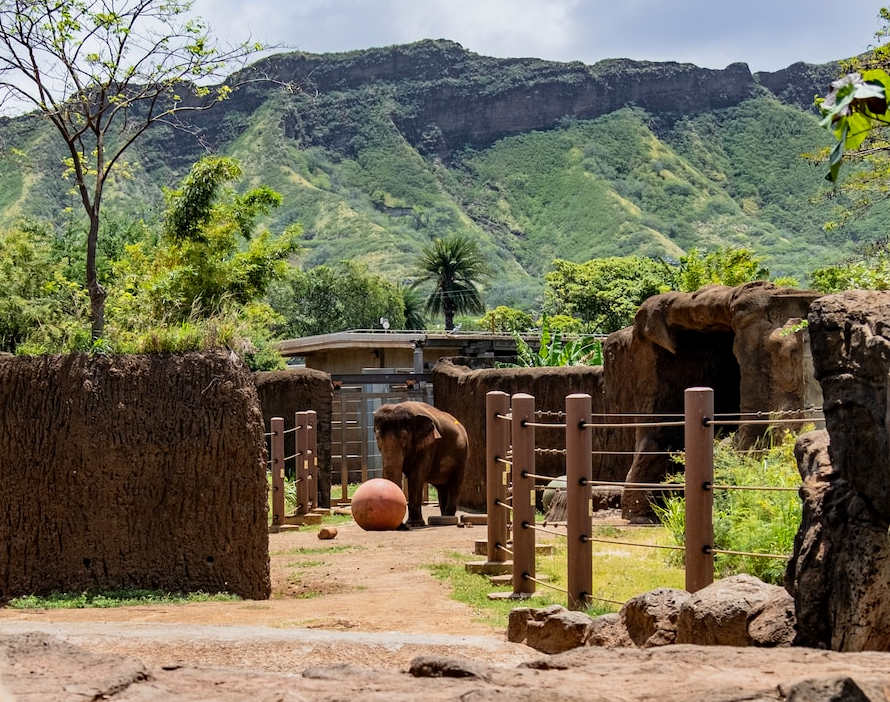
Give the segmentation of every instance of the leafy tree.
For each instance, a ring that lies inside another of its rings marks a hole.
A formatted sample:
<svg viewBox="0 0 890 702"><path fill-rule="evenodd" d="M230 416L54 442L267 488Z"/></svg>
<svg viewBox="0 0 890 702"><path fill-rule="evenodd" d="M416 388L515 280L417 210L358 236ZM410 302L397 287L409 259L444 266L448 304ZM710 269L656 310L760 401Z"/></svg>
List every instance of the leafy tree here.
<svg viewBox="0 0 890 702"><path fill-rule="evenodd" d="M555 333L568 334L580 334L585 331L585 325L582 320L566 315L560 314L541 317L536 326L543 328L545 323L549 326L550 330Z"/></svg>
<svg viewBox="0 0 890 702"><path fill-rule="evenodd" d="M126 246L122 258L114 264L108 310L108 337L112 350L138 352L181 350L227 345L241 353L253 369L270 369L280 364L280 358L270 345L270 329L282 321L262 300L272 282L284 276L288 268L287 259L296 249L299 232L295 227L274 238L267 230L257 231L257 220L279 204L278 194L262 186L238 195L227 185L241 176L240 166L231 158L209 157L195 163L179 189L166 192L168 206L156 244L151 238Z"/></svg>
<svg viewBox="0 0 890 702"><path fill-rule="evenodd" d="M29 107L53 124L67 150L66 165L89 222L86 240L85 270L93 338L103 336L106 293L97 273L97 245L104 188L114 169L121 169L124 152L154 123L186 128L181 119L187 114L205 110L229 96L237 84L223 84L211 90L205 83L222 77L262 47L256 44L217 48L202 20L190 17L190 0L6 0L0 3L0 99L6 104Z"/></svg>
<svg viewBox="0 0 890 702"><path fill-rule="evenodd" d="M502 305L486 312L478 323L480 328L493 333L500 332L504 333L521 332L531 329L535 326L533 318L527 313L521 310Z"/></svg>
<svg viewBox="0 0 890 702"><path fill-rule="evenodd" d="M594 259L581 264L559 259L553 260L553 270L546 274L545 305L549 312L577 317L599 332L608 333L630 324L639 305L649 297L663 291L670 284L672 273L665 264L646 258L630 256Z"/></svg>
<svg viewBox="0 0 890 702"><path fill-rule="evenodd" d="M837 142L828 155L829 171L825 179L836 183L843 160L865 160L872 168L872 173L860 178L860 183L874 183L873 176L879 175L883 181L887 177L886 155L890 148L884 132L890 121L887 90L890 86L890 76L886 71L890 64L890 9L880 8L882 26L876 33L877 46L861 57L857 57L845 63L848 74L833 82L827 95L816 100L823 116L821 124L831 130Z"/></svg>
<svg viewBox="0 0 890 702"><path fill-rule="evenodd" d="M825 293L835 293L850 289L865 289L886 290L890 289L890 252L883 248L879 248L872 251L868 251L861 260L854 260L839 264L820 268L813 271L810 275L811 286L815 289Z"/></svg>
<svg viewBox="0 0 890 702"><path fill-rule="evenodd" d="M405 322L404 328L408 330L421 330L426 328L426 320L423 313L424 309L424 304L423 297L417 289L409 285L399 284L398 289L403 301L404 306Z"/></svg>
<svg viewBox="0 0 890 702"><path fill-rule="evenodd" d="M285 279L271 287L268 297L271 305L284 320L277 328L277 334L288 337L300 337L359 328L380 328L380 317L388 318L392 329L405 328L405 303L397 286L376 275L372 274L361 264L348 261L334 266L323 265L304 271L294 268L289 271Z"/></svg>
<svg viewBox="0 0 890 702"><path fill-rule="evenodd" d="M0 232L0 351L15 352L31 337L36 334L60 344L76 347L88 346L88 333L77 323L86 319L88 304L81 287L64 276L64 265L53 259L50 247L44 242L35 239L29 232L18 230Z"/></svg>
<svg viewBox="0 0 890 702"><path fill-rule="evenodd" d="M444 315L446 331L454 328L454 316L458 313L483 313L484 307L477 285L487 274L487 268L476 243L465 235L456 234L443 238L437 238L423 250L420 261L420 276L416 285L432 282L433 288L428 297L426 308L429 313Z"/></svg>
<svg viewBox="0 0 890 702"><path fill-rule="evenodd" d="M669 283L673 289L692 292L711 284L734 286L757 280L765 280L769 278L769 270L762 266L762 260L751 249L725 247L704 254L694 248L689 250L679 261L678 265L672 268Z"/></svg>
<svg viewBox="0 0 890 702"><path fill-rule="evenodd" d="M133 320L150 316L155 323L181 322L192 318L210 316L228 304L245 305L263 297L270 283L286 274L286 258L297 249L298 229L292 229L275 238L266 231L255 234L256 220L280 204L280 196L264 186L239 195L224 186L241 177L241 168L233 158L207 157L194 165L179 189L166 192L168 205L158 246L144 241L126 247L124 257L115 265L116 281L113 288L120 298L112 301L117 321L124 315Z"/></svg>

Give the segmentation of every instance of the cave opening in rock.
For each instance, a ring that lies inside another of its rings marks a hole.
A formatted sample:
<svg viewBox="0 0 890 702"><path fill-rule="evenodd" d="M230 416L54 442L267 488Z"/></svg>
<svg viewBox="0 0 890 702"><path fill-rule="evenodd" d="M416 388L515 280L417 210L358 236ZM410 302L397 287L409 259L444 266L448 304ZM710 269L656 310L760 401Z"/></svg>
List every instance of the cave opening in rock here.
<svg viewBox="0 0 890 702"><path fill-rule="evenodd" d="M714 391L715 412L719 414L739 413L740 409L740 388L741 380L739 364L733 352L734 334L730 331L704 331L682 330L675 333L676 345L675 363L679 366L674 377L665 379L672 386L672 392L681 397L685 388L697 386L711 387Z"/></svg>

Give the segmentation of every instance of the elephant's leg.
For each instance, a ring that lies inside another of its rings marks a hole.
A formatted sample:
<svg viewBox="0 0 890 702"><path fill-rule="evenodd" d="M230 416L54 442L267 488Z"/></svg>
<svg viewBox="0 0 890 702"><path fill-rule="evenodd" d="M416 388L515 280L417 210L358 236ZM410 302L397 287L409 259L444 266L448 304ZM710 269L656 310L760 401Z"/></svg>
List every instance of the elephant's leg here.
<svg viewBox="0 0 890 702"><path fill-rule="evenodd" d="M447 485L443 485L439 492L439 497L441 512L443 516L455 516L457 509L459 492L461 481L453 478Z"/></svg>
<svg viewBox="0 0 890 702"><path fill-rule="evenodd" d="M443 515L447 515L447 494L450 487L446 484L435 485L437 492L437 496L440 509L440 513Z"/></svg>
<svg viewBox="0 0 890 702"><path fill-rule="evenodd" d="M424 526L425 524L422 514L423 492L423 486L424 482L421 476L412 473L408 478L408 526Z"/></svg>

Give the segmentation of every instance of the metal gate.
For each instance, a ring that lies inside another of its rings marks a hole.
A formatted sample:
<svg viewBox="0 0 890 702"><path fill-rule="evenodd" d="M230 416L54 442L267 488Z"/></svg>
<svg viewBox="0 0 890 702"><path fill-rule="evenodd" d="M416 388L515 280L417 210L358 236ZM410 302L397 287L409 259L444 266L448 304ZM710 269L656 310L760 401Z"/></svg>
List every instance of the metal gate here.
<svg viewBox="0 0 890 702"><path fill-rule="evenodd" d="M331 485L340 484L338 496L336 488L332 489L332 499L347 500L348 483L359 483L375 477L382 477L382 461L375 439L373 421L374 412L383 404L413 400L433 403L433 389L431 384L421 382L415 387L394 387L370 379L362 384L344 385L335 389L332 411L331 453L332 465Z"/></svg>

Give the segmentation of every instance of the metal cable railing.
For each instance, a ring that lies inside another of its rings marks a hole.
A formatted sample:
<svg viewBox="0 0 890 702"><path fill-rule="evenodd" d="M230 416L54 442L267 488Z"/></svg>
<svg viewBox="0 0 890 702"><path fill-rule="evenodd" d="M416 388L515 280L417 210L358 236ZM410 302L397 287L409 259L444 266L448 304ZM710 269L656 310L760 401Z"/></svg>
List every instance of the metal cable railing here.
<svg viewBox="0 0 890 702"><path fill-rule="evenodd" d="M590 396L574 395L567 397L566 410L535 410L533 397L525 395L514 396L512 406L506 393L491 393L487 401L489 470L503 493L488 504L497 508L498 518L489 515L489 529L507 529L506 515L512 515L514 567L522 568L524 563L533 563L522 571L524 579L564 592L572 604L590 598L619 605L624 603L588 595L584 581L589 582L592 544L685 553L687 589L698 589L713 580L713 557L728 556L787 560L788 555L716 548L710 523L715 491L754 491L789 493L798 491L800 487L784 485L739 485L714 482L713 475L714 427L799 426L823 420L820 407L766 411L713 412L713 391L699 388L688 390L685 413L635 412L592 412ZM640 542L592 535L592 502L587 506L593 487L615 488L626 492L684 494L688 516L706 510L707 519L688 517L685 545ZM686 477L684 483L624 480L597 480L592 475L591 456L684 458ZM645 450L613 450L590 446L593 434L590 429L685 429L685 448L680 450L649 448ZM567 539L568 587L564 590L534 578L533 539L516 537L517 528ZM534 522L534 495L553 486L567 491L565 532ZM564 429L566 448L534 446L533 429ZM533 471L536 456L564 457L566 476L546 475ZM756 446L738 451L749 455L767 453L772 449ZM615 422L610 419L627 419L635 421Z"/></svg>

